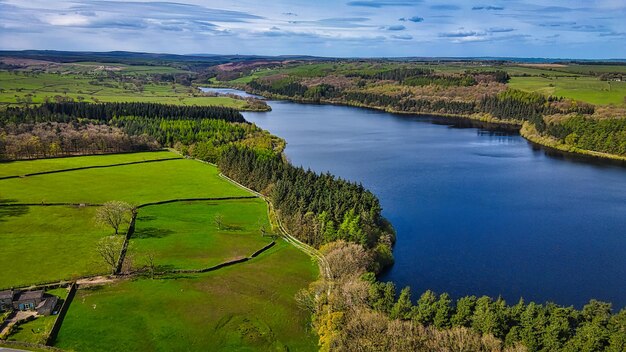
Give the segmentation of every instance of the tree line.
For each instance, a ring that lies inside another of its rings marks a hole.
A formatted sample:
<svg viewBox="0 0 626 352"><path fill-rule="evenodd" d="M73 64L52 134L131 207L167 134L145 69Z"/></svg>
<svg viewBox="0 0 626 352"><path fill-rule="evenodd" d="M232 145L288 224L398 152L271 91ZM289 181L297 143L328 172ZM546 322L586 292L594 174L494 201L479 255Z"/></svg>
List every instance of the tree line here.
<svg viewBox="0 0 626 352"><path fill-rule="evenodd" d="M375 256L370 268L377 272L384 266L391 264L393 260L391 250L394 234L390 224L382 217L378 199L361 185L337 178L328 173L320 174L294 166L284 161L280 154L259 153L248 148L230 147L222 153L218 163L221 171L226 175L251 188L268 196L277 210L283 223L302 241L317 247L325 243L342 240L361 244Z"/></svg>
<svg viewBox="0 0 626 352"><path fill-rule="evenodd" d="M567 118L562 121L542 124L541 131L538 127L538 132L543 132L558 139L565 144L581 149L597 151L607 153L626 156L626 119L599 119L588 117L579 114Z"/></svg>
<svg viewBox="0 0 626 352"><path fill-rule="evenodd" d="M67 122L77 119L87 119L99 121L110 121L113 117L126 116L138 116L148 118L179 119L217 119L232 122L246 122L241 113L234 109L216 106L187 106L136 102L114 103L59 102L55 103L46 103L32 107L10 107L0 113L0 123L29 123L53 121L58 122Z"/></svg>
<svg viewBox="0 0 626 352"><path fill-rule="evenodd" d="M245 121L240 113L233 109L217 107L178 106L147 103L108 103L102 104L80 103L50 103L35 107L10 108L0 113L0 159L20 159L82 154L90 154L147 150L157 149L161 146L176 147L185 154L209 161L216 162L223 148L231 144L245 146L254 150L274 152L284 149L284 141Z"/></svg>
<svg viewBox="0 0 626 352"><path fill-rule="evenodd" d="M160 144L146 134L130 135L116 127L74 121L70 123L54 122L15 125L11 124L0 128L0 160L11 160L54 157L74 155L84 155L106 153L113 153L157 150Z"/></svg>
<svg viewBox="0 0 626 352"><path fill-rule="evenodd" d="M413 77L432 75L435 72L431 69L415 68L396 68L375 72L356 72L350 73L345 76L350 77L357 77L366 79L387 80L402 81L408 78Z"/></svg>
<svg viewBox="0 0 626 352"><path fill-rule="evenodd" d="M270 134L253 124L245 123L234 123L217 119L178 119L174 120L161 118L150 118L134 116L123 116L112 118L109 124L120 128L130 135L148 135L164 146L173 147L182 153L205 161L216 162L224 149L232 145L245 146L253 150L272 153L282 151L285 144L283 140Z"/></svg>

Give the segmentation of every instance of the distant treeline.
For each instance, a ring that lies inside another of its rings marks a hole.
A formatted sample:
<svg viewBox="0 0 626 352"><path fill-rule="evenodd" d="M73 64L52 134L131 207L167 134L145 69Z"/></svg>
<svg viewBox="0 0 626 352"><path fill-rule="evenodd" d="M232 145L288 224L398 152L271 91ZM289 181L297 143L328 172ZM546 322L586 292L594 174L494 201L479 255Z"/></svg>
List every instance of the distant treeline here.
<svg viewBox="0 0 626 352"><path fill-rule="evenodd" d="M113 117L126 116L135 116L149 118L178 119L217 119L232 122L245 122L243 116L236 109L214 106L187 106L132 102L124 103L96 103L74 102L62 102L58 103L45 103L39 106L23 108L17 107L10 107L0 113L0 123L28 123L53 121L58 122L67 122L76 119L86 119L109 122Z"/></svg>
<svg viewBox="0 0 626 352"><path fill-rule="evenodd" d="M476 104L471 102L443 99L414 98L407 94L401 95L393 95L365 92L357 92L354 91L345 93L343 97L347 103L369 106L383 107L387 107L397 111L419 113L440 113L456 115L461 115L472 114L476 112Z"/></svg>
<svg viewBox="0 0 626 352"><path fill-rule="evenodd" d="M394 237L393 231L390 225L381 215L381 209L378 199L361 185L339 179L329 174L320 174L294 166L284 161L280 155L262 154L246 148L231 147L222 154L218 164L224 174L251 188L269 196L280 215L281 219L292 232L301 240L314 246L339 240L357 243L372 251L375 257L371 270L378 271L382 267L392 263L391 247Z"/></svg>
<svg viewBox="0 0 626 352"><path fill-rule="evenodd" d="M475 85L480 81L506 83L511 77L504 71L480 72L457 74L435 74L432 70L417 68L401 68L372 73L362 72L349 74L345 77L356 77L364 79L396 81L407 86L418 86L459 87L466 87ZM359 90L349 89L344 90L329 84L322 84L310 86L304 85L297 77L284 77L277 79L256 79L247 84L252 90L294 98L300 98L318 100L322 98L337 98L365 103L360 99L353 97L370 94ZM351 100L347 95L353 95ZM393 100L392 95L386 95Z"/></svg>
<svg viewBox="0 0 626 352"><path fill-rule="evenodd" d="M598 118L594 117L595 107L589 104L556 97L547 97L541 94L508 89L498 94L485 95L475 99L452 99L444 96L414 96L408 91L390 93L376 92L360 89L344 89L325 83L307 87L294 78L287 77L271 81L254 80L249 85L253 90L309 101L326 101L351 105L381 108L399 112L469 116L475 114L485 115L500 120L514 121L520 124L527 121L535 125L538 132L558 139L563 143L577 148L619 155L626 155L626 118ZM465 80L474 76L441 76L431 75L428 70L416 69L396 69L377 73L360 73L351 75L365 78L401 80L404 85L437 85L445 87L471 85L471 80L453 83L457 80ZM555 114L576 116L547 123L544 117ZM495 71L487 73L501 80L508 80L508 73ZM485 72L475 72L476 76Z"/></svg>
<svg viewBox="0 0 626 352"><path fill-rule="evenodd" d="M490 81L502 83L506 83L511 79L506 71L486 71L466 72L462 74L441 74L435 73L433 69L415 68L396 68L377 72L359 72L347 74L346 77L357 77L365 79L384 80L389 80L396 81L411 86L415 86L436 85L445 87L452 86L471 86L477 84L479 80L478 77L483 81L486 77Z"/></svg>
<svg viewBox="0 0 626 352"><path fill-rule="evenodd" d="M424 76L433 74L435 72L431 69L413 68L397 68L378 72L357 72L345 75L348 77L357 77L366 79L389 80L402 81L408 78L413 77Z"/></svg>
<svg viewBox="0 0 626 352"><path fill-rule="evenodd" d="M258 80L254 80L249 83L249 86L254 90L259 91L263 91L284 96L293 97L303 97L308 90L307 86L303 85L296 81L288 79L284 79L282 80L277 80L270 83L266 83Z"/></svg>

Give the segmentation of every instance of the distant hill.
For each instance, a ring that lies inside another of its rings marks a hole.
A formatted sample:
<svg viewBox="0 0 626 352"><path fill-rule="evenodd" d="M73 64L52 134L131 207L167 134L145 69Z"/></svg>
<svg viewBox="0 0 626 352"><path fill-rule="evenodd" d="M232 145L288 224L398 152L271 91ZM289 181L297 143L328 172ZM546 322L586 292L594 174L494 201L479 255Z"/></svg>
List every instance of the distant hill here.
<svg viewBox="0 0 626 352"><path fill-rule="evenodd" d="M561 58L557 59L551 58L489 57L401 57L379 58L361 58L357 57L345 58L321 57L302 55L282 55L278 56L246 55L198 54L181 55L177 54L132 52L122 51L100 52L64 51L46 50L25 50L23 51L0 51L0 56L9 57L16 57L66 63L82 61L91 61L113 63L136 64L165 64L173 62L195 64L201 66L208 66L230 62L239 62L273 60L309 60L314 61L325 60L379 60L402 61L436 61L497 62L528 63L568 63L591 64L626 64L626 59L618 59L590 60Z"/></svg>

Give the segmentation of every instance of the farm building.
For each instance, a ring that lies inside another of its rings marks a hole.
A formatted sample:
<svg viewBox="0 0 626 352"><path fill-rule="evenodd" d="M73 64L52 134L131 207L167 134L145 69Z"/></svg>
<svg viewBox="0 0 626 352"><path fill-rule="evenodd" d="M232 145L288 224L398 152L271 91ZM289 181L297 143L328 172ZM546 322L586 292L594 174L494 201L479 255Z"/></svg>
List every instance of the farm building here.
<svg viewBox="0 0 626 352"><path fill-rule="evenodd" d="M5 291L0 291L0 312L3 311L11 309L14 293L12 290L7 290Z"/></svg>
<svg viewBox="0 0 626 352"><path fill-rule="evenodd" d="M0 311L12 310L31 311L37 311L38 314L43 315L51 315L58 302L58 297L45 294L43 290L29 291L18 291L8 290L0 292Z"/></svg>

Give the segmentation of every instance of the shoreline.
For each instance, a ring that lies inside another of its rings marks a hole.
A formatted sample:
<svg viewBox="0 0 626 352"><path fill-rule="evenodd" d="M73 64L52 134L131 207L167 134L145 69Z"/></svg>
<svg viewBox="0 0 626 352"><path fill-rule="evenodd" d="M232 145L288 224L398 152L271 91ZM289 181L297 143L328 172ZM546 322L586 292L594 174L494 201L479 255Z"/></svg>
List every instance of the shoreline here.
<svg viewBox="0 0 626 352"><path fill-rule="evenodd" d="M438 113L436 112L418 112L400 111L386 107L380 107L348 102L339 102L327 99L318 101L303 99L296 99L280 95L270 94L266 100L277 100L286 101L303 104L316 104L355 107L370 109L394 114L420 116L429 116L454 119L491 124L493 128L501 128L517 132L530 143L547 151L561 154L567 157L574 157L584 159L588 161L601 161L626 166L626 156L612 154L582 149L562 143L552 137L540 135L533 126L526 121L521 123L516 120L506 120L498 119L486 114L477 113L470 115ZM223 86L211 85L212 88L225 88L238 89L246 92L250 94L260 94L260 92L251 91L239 86Z"/></svg>
<svg viewBox="0 0 626 352"><path fill-rule="evenodd" d="M525 122L520 129L520 135L531 143L549 151L556 152L568 156L597 161L602 161L614 163L619 165L626 166L626 157L618 155L593 151L578 148L570 145L564 144L552 137L540 135L536 129L535 126L527 122Z"/></svg>

